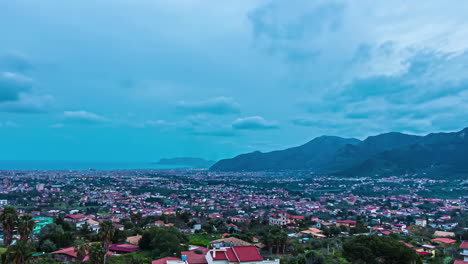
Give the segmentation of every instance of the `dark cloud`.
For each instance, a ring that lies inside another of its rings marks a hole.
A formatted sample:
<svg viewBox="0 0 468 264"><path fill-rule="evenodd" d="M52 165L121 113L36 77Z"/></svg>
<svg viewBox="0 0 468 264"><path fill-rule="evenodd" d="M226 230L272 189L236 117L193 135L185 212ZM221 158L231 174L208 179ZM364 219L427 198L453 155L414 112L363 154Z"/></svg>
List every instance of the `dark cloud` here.
<svg viewBox="0 0 468 264"><path fill-rule="evenodd" d="M278 124L275 122L268 121L263 118L264 117L258 116L251 116L253 117L240 118L236 119L232 124L233 129L246 130L260 130L271 129L275 129L279 128Z"/></svg>
<svg viewBox="0 0 468 264"><path fill-rule="evenodd" d="M10 101L16 101L20 99L20 94L22 93L29 92L31 89L32 80L27 77L20 74L9 72L0 72L0 103Z"/></svg>

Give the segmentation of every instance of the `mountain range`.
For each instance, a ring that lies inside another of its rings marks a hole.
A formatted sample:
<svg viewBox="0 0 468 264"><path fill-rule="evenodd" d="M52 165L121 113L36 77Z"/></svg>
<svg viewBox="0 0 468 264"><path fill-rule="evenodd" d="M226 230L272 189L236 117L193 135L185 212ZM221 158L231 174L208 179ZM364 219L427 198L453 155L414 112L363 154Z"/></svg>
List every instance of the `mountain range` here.
<svg viewBox="0 0 468 264"><path fill-rule="evenodd" d="M301 146L264 153L259 151L240 155L230 159L220 160L211 167L211 171L270 171L293 170L307 170L319 173L351 175L362 175L425 172L437 171L438 172L468 173L468 127L458 132L442 133L432 133L425 136L410 135L396 132L385 133L369 137L362 141L354 138L344 138L333 136L322 136L314 139Z"/></svg>

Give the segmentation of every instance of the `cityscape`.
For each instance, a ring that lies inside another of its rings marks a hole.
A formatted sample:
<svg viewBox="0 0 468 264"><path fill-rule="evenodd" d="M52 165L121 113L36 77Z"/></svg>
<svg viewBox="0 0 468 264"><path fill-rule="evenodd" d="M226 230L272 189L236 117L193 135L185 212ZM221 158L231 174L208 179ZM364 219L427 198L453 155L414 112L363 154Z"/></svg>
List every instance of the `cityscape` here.
<svg viewBox="0 0 468 264"><path fill-rule="evenodd" d="M261 0L107 0L87 1L39 0L0 1L0 264L468 264L468 3L463 1Z"/></svg>

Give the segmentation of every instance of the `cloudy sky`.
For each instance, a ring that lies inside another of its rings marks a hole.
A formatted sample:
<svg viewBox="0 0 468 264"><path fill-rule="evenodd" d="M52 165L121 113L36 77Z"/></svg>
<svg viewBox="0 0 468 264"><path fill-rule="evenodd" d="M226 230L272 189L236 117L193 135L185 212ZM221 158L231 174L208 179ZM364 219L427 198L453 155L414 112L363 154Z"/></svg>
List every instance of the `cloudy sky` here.
<svg viewBox="0 0 468 264"><path fill-rule="evenodd" d="M264 151L298 145L322 134L361 138L378 133L393 131L422 134L434 131L456 131L468 125L468 4L458 1L337 1L212 0L107 0L85 1L39 0L0 1L0 160L147 161L163 157L188 156L218 159L256 150Z"/></svg>

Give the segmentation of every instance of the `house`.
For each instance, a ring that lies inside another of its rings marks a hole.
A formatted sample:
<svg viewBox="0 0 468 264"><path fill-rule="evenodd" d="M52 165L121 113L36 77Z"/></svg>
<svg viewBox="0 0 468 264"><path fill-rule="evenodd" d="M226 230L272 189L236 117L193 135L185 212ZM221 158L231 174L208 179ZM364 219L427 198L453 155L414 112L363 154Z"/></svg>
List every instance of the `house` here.
<svg viewBox="0 0 468 264"><path fill-rule="evenodd" d="M207 260L206 256L209 250L209 249L203 247L199 247L188 251L182 251L181 254L181 258L172 257L168 257L152 261L152 264L207 264Z"/></svg>
<svg viewBox="0 0 468 264"><path fill-rule="evenodd" d="M84 215L80 214L67 214L66 216L65 214L64 220L67 221L77 224L78 223L80 223L84 221L86 217Z"/></svg>
<svg viewBox="0 0 468 264"><path fill-rule="evenodd" d="M297 221L301 221L304 220L304 216L297 216L288 214L286 211L278 211L277 214L271 215L269 218L269 225L274 225L282 227L287 226L294 226Z"/></svg>
<svg viewBox="0 0 468 264"><path fill-rule="evenodd" d="M227 230L230 231L232 230L237 231L239 230L239 227L236 225L231 223L231 224L226 225Z"/></svg>
<svg viewBox="0 0 468 264"><path fill-rule="evenodd" d="M206 256L207 263L210 264L279 264L279 259L271 260L265 260L260 254L258 250L255 246L234 246L236 247L215 249L210 250Z"/></svg>
<svg viewBox="0 0 468 264"><path fill-rule="evenodd" d="M167 264L170 260L172 264L174 262L179 262L179 260L181 264L183 264L186 262L182 262L181 258L173 257L164 257L166 258L162 258L157 260L152 261L152 264Z"/></svg>
<svg viewBox="0 0 468 264"><path fill-rule="evenodd" d="M127 237L126 242L133 245L138 245L139 242L142 237L142 235L135 235L137 236L133 236Z"/></svg>
<svg viewBox="0 0 468 264"><path fill-rule="evenodd" d="M253 245L250 243L235 237L228 237L226 238L218 239L210 242L210 245L214 248L228 247L239 246L248 246Z"/></svg>
<svg viewBox="0 0 468 264"><path fill-rule="evenodd" d="M346 226L348 228L352 228L356 226L356 221L352 220L339 220L337 221L336 222L336 226L338 227L342 226Z"/></svg>
<svg viewBox="0 0 468 264"><path fill-rule="evenodd" d="M427 225L427 221L423 219L416 219L416 221L415 225L425 227Z"/></svg>
<svg viewBox="0 0 468 264"><path fill-rule="evenodd" d="M452 244L456 243L456 240L451 239L447 238L435 238L430 241L444 247Z"/></svg>
<svg viewBox="0 0 468 264"><path fill-rule="evenodd" d="M453 232L437 231L434 232L434 237L453 237L451 238L455 237L455 233Z"/></svg>
<svg viewBox="0 0 468 264"><path fill-rule="evenodd" d="M427 245L423 245L420 247L415 248L416 252L416 254L420 255L425 256L435 257L435 246Z"/></svg>
<svg viewBox="0 0 468 264"><path fill-rule="evenodd" d="M313 227L306 230L301 231L297 234L300 236L307 237L307 236L311 236L315 238L324 238L327 236L323 235L323 231L319 229Z"/></svg>
<svg viewBox="0 0 468 264"><path fill-rule="evenodd" d="M460 251L460 255L463 256L463 260L455 260L454 264L468 264L468 241L463 241L459 247Z"/></svg>
<svg viewBox="0 0 468 264"><path fill-rule="evenodd" d="M50 253L53 255L53 259L63 263L68 263L72 262L74 263L77 259L77 255L75 251L74 247L69 247ZM107 252L107 255L113 255L113 253L111 252ZM87 255L84 260L85 261L89 259L89 258Z"/></svg>
<svg viewBox="0 0 468 264"><path fill-rule="evenodd" d="M112 244L110 245L109 246L109 251L113 252L116 254L120 254L131 253L139 251L139 247L135 245L129 244Z"/></svg>

